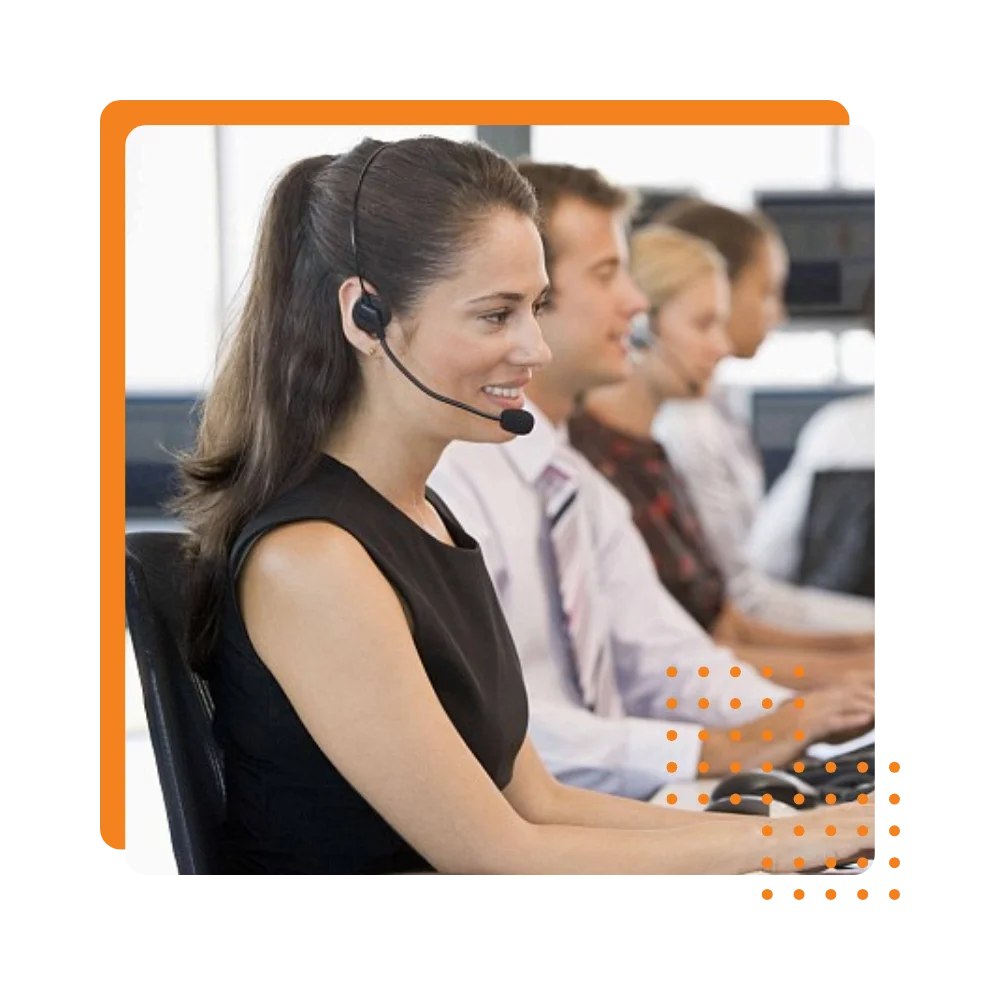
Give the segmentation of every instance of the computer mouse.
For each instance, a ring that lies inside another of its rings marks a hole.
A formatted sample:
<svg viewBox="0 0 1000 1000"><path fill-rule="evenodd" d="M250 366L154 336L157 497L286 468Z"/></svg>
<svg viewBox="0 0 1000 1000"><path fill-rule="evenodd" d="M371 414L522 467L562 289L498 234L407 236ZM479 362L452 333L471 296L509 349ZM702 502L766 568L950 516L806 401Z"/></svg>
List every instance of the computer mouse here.
<svg viewBox="0 0 1000 1000"><path fill-rule="evenodd" d="M762 797L769 794L774 800L799 809L807 809L817 806L822 800L820 793L815 787L803 781L795 775L783 772L752 770L734 775L721 781L714 789L711 796L711 800L728 800L732 794ZM801 801L794 800L797 795L802 797Z"/></svg>
<svg viewBox="0 0 1000 1000"><path fill-rule="evenodd" d="M706 808L705 812L734 813L770 816L770 807L760 796L750 795L741 795L739 801L734 804L729 797L725 798L712 800Z"/></svg>

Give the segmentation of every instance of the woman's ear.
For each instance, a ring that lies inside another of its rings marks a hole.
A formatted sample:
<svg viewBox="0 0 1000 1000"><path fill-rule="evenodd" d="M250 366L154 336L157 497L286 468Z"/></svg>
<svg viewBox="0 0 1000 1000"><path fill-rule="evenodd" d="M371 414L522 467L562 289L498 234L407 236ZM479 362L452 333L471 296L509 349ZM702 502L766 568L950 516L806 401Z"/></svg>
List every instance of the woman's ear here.
<svg viewBox="0 0 1000 1000"><path fill-rule="evenodd" d="M343 282L338 291L338 299L343 328L345 337L352 346L361 353L374 357L379 353L377 338L357 325L354 319L354 307L362 299L362 289L360 280L356 277L350 277ZM377 294L374 289L368 288L369 293Z"/></svg>

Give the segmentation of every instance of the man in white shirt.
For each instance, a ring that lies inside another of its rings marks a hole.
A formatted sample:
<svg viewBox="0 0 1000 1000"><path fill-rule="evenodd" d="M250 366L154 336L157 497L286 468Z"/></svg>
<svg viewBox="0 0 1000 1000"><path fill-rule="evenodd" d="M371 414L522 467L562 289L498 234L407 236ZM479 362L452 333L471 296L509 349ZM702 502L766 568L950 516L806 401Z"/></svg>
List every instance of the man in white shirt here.
<svg viewBox="0 0 1000 1000"><path fill-rule="evenodd" d="M793 692L767 679L711 640L662 586L626 501L568 442L564 424L580 394L622 378L628 370L628 337L632 319L649 305L628 276L625 231L627 197L594 172L567 166L523 164L520 169L534 186L542 208L542 232L553 295L539 322L554 358L525 389L536 423L533 432L502 446L451 444L429 482L480 544L518 648L528 690L532 738L551 771L565 783L646 799L665 783L796 759L810 737L867 723L872 714L872 691L859 681L811 693L806 704L790 702ZM560 534L571 520L577 532L572 552L560 551Z"/></svg>

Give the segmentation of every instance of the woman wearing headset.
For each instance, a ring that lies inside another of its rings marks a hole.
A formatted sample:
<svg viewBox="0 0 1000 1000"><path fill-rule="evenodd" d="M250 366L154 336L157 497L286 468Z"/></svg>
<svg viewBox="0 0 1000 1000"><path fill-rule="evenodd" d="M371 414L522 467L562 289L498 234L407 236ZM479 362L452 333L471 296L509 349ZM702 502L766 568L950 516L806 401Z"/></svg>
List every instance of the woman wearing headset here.
<svg viewBox="0 0 1000 1000"><path fill-rule="evenodd" d="M499 442L526 428L498 417L523 405L522 387L549 355L535 320L548 288L531 189L509 163L481 145L426 137L383 146L368 139L341 157L316 157L293 164L274 190L260 232L247 301L207 401L196 450L184 464L186 490L180 506L192 531L191 661L208 679L217 705L216 727L226 760L225 870L230 873L602 873L739 872L758 869L765 854L787 871L871 849L873 806L853 804L772 820L773 837L764 841L757 818L682 812L564 787L548 776L525 735L528 708L516 653L477 545L424 484L442 451L452 439Z"/></svg>

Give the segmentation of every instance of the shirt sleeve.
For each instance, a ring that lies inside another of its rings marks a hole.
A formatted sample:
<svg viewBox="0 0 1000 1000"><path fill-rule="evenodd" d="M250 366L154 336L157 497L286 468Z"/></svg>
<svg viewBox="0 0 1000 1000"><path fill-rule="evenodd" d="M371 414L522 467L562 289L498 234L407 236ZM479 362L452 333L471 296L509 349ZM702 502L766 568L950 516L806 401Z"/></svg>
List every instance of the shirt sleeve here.
<svg viewBox="0 0 1000 1000"><path fill-rule="evenodd" d="M631 798L647 799L667 782L687 782L698 778L697 766L701 758L700 724L638 717L604 718L574 705L541 702L532 705L530 729L533 742L555 777L566 784Z"/></svg>

